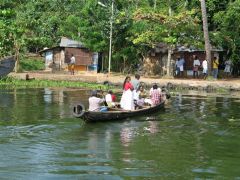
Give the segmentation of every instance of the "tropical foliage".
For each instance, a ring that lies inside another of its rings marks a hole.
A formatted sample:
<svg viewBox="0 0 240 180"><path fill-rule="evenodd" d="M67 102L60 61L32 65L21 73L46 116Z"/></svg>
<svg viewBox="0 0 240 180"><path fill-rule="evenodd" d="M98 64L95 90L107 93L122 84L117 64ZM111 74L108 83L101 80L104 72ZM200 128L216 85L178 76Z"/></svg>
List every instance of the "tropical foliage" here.
<svg viewBox="0 0 240 180"><path fill-rule="evenodd" d="M101 51L106 56L108 55L111 11L111 0L12 0L0 0L0 56L5 56L10 54L14 54L18 57L27 52L37 52L45 47L50 47L58 44L61 36L65 36L73 39L82 41L85 45L93 51ZM150 49L160 42L166 43L171 49L179 44L183 44L187 46L193 45L197 47L203 47L204 43L202 29L201 12L201 8L199 0L114 0L113 29L113 70L120 70L124 64L126 66L138 62L141 58L147 54ZM217 47L222 47L229 53L229 57L233 60L235 64L240 62L239 54L240 44L240 26L240 0L206 0L211 44ZM100 2L106 6L99 6Z"/></svg>

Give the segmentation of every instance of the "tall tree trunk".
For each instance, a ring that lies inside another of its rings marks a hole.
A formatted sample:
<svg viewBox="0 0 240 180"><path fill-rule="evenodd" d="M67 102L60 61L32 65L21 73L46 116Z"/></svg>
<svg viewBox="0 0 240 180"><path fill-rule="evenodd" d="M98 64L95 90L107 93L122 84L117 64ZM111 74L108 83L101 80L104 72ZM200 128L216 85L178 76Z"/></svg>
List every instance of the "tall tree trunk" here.
<svg viewBox="0 0 240 180"><path fill-rule="evenodd" d="M156 1L158 0L154 0L154 12L156 9L156 3L157 5Z"/></svg>
<svg viewBox="0 0 240 180"><path fill-rule="evenodd" d="M172 72L171 59L172 55L171 57L173 49L173 48L171 45L168 47L168 51L167 64L167 68L166 66L167 72L166 71L167 75L166 73L167 77L169 77L173 75L171 72Z"/></svg>
<svg viewBox="0 0 240 180"><path fill-rule="evenodd" d="M19 73L19 51L20 50L16 49L15 56L16 59L15 64L15 69L14 69L16 74L18 71Z"/></svg>
<svg viewBox="0 0 240 180"><path fill-rule="evenodd" d="M20 56L20 45L14 37L14 41L15 55L16 60L15 63L15 69L14 70L16 73L19 72L19 66L20 62L19 64Z"/></svg>
<svg viewBox="0 0 240 180"><path fill-rule="evenodd" d="M206 5L205 0L200 0L201 4L202 17L203 25L204 37L205 43L206 59L208 62L208 71L210 75L212 70L211 53L211 47L209 39L208 26L207 18Z"/></svg>
<svg viewBox="0 0 240 180"><path fill-rule="evenodd" d="M168 48L168 52L167 65L167 74L166 74L169 78L171 75L171 58L173 46L172 48L171 44ZM172 15L171 0L169 0L169 16L173 16Z"/></svg>
<svg viewBox="0 0 240 180"><path fill-rule="evenodd" d="M139 0L136 0L135 4L136 8L137 9L139 5Z"/></svg>

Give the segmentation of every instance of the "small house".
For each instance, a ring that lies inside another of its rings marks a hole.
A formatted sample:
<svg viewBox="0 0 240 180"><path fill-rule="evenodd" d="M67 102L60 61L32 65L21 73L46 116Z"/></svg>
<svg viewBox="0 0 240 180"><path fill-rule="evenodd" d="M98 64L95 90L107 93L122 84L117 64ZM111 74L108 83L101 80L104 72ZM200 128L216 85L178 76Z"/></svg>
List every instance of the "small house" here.
<svg viewBox="0 0 240 180"><path fill-rule="evenodd" d="M60 71L68 71L68 64L70 63L70 59L72 55L74 55L76 60L75 68L75 72L84 71L98 72L100 70L100 66L99 66L101 59L98 52L91 52L89 49L85 48L83 44L80 42L66 38L67 37L62 37L59 45L54 47L49 48L45 48L41 51L39 53L44 56L45 60L45 69L51 71L55 72Z"/></svg>
<svg viewBox="0 0 240 180"><path fill-rule="evenodd" d="M144 72L149 73L146 75L156 75L165 76L167 67L168 49L165 43L159 43L156 47L151 50L150 50L148 55L144 60L143 62ZM178 57L183 57L185 60L184 68L185 70L185 76L192 76L193 72L192 73L193 67L193 55L197 56L201 63L205 59L206 55L204 50L200 49L190 48L182 46L179 46L173 50L173 52L171 56L171 68L174 72L175 66L175 64ZM211 54L212 58L215 56L219 58L220 64L219 69L223 68L222 67L221 65L223 62L225 57L224 51L221 49L217 49L213 48L211 52L213 53Z"/></svg>

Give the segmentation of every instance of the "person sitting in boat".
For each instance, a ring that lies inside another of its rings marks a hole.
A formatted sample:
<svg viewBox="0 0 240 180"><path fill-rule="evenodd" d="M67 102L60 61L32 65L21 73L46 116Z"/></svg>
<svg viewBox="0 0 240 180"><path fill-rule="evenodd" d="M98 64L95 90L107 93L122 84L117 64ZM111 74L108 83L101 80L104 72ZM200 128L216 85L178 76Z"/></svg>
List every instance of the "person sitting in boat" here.
<svg viewBox="0 0 240 180"><path fill-rule="evenodd" d="M162 99L161 90L160 92L159 88L157 84L154 84L152 88L152 91L150 91L151 105L154 106L160 103L161 103L161 97Z"/></svg>
<svg viewBox="0 0 240 180"><path fill-rule="evenodd" d="M171 96L166 86L164 86L163 85L161 95L162 95L162 99L160 100L165 101L167 101L165 100L170 99Z"/></svg>
<svg viewBox="0 0 240 180"><path fill-rule="evenodd" d="M131 78L128 76L127 76L124 81L123 86L123 93L120 101L120 105L122 109L127 110L134 110L134 109L133 92L134 88L132 84L131 83Z"/></svg>
<svg viewBox="0 0 240 180"><path fill-rule="evenodd" d="M89 111L96 111L105 112L107 111L107 107L106 106L102 106L102 105L105 101L105 99L104 98L100 98L98 97L98 93L95 89L93 92L92 90L91 97L89 99Z"/></svg>
<svg viewBox="0 0 240 180"><path fill-rule="evenodd" d="M160 89L156 83L155 82L150 90L150 99L148 98L145 99L145 103L151 105L151 106L159 104L161 101L162 96L162 92L161 87Z"/></svg>
<svg viewBox="0 0 240 180"><path fill-rule="evenodd" d="M150 96L154 88L154 86L157 86L157 90L161 93L162 93L162 89L159 87L158 87L157 83L154 83L150 90Z"/></svg>
<svg viewBox="0 0 240 180"><path fill-rule="evenodd" d="M146 92L144 88L144 86L140 85L137 90L135 94L134 95L134 101L135 109L140 109L144 106L144 102L146 97Z"/></svg>
<svg viewBox="0 0 240 180"><path fill-rule="evenodd" d="M108 105L108 107L115 107L116 103L115 104L116 100L116 96L114 95L112 90L110 90L109 90L107 95L106 93L105 99Z"/></svg>

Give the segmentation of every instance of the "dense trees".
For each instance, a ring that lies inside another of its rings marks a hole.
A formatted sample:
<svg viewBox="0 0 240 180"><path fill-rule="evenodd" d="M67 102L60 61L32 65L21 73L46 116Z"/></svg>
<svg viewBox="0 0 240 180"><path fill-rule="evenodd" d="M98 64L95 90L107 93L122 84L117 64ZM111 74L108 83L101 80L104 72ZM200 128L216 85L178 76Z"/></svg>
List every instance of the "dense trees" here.
<svg viewBox="0 0 240 180"><path fill-rule="evenodd" d="M82 41L89 48L93 51L101 51L108 56L110 25L109 23L111 14L110 5L112 0L98 0L107 6L105 7L99 6L97 0L1 0L0 5L0 56L4 56L10 54L19 54L27 52L37 52L43 48L53 46L59 43L60 36L65 36ZM174 47L179 44L192 45L203 48L204 42L201 15L201 5L199 0L114 0L113 33L113 70L119 70L122 64L126 66L137 62L153 47L159 42L163 42L167 44L169 48L169 55ZM240 0L206 0L211 44L217 47L223 47L229 54L229 56L235 63L240 62L239 54L240 42L240 13L239 9L240 5Z"/></svg>

